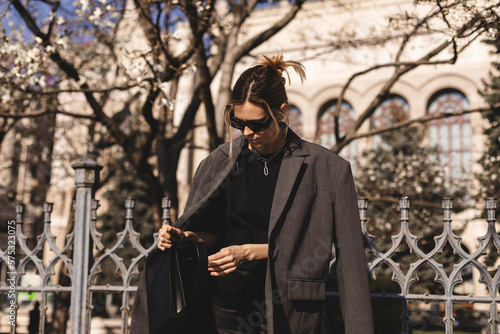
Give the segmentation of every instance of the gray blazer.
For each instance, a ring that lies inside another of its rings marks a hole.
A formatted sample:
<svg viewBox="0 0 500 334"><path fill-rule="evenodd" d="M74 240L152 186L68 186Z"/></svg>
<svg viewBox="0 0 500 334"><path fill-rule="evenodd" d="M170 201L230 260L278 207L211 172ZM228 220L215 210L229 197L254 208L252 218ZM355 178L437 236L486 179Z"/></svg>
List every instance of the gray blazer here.
<svg viewBox="0 0 500 334"><path fill-rule="evenodd" d="M269 334L301 333L308 334L320 332L320 317L325 297L325 287L331 256L332 244L335 245L337 262L336 269L342 314L347 334L373 334L373 325L369 291L367 269L356 195L350 164L336 154L320 146L301 139L289 129L288 138L290 144L286 149L281 165L272 206L268 233L269 247L266 284L266 311ZM176 226L186 230L200 223L199 215L217 194L217 189L225 186L229 174L235 171L235 161L246 142L242 136L233 140L232 162L229 159L230 143L223 144L202 161L195 175L184 213L176 222Z"/></svg>

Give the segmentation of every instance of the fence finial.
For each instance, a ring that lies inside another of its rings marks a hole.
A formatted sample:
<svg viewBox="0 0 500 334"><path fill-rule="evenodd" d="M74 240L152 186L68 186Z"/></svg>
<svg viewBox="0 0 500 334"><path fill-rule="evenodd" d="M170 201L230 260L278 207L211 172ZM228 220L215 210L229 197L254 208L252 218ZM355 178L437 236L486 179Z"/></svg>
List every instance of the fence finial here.
<svg viewBox="0 0 500 334"><path fill-rule="evenodd" d="M401 212L401 220L404 221L408 221L409 219L409 215L410 201L408 197L406 195L399 200L399 204Z"/></svg>
<svg viewBox="0 0 500 334"><path fill-rule="evenodd" d="M76 161L71 167L75 170L75 183L77 187L87 186L91 186L95 188L99 183L99 173L102 168L102 165L98 164L96 160L90 157L85 157Z"/></svg>
<svg viewBox="0 0 500 334"><path fill-rule="evenodd" d="M17 203L15 207L16 215L16 224L22 224L23 222L24 213L25 209L25 205L22 203Z"/></svg>
<svg viewBox="0 0 500 334"><path fill-rule="evenodd" d="M485 199L485 205L487 213L487 222L490 223L494 223L496 220L495 212L496 208L496 198L491 198L491 197Z"/></svg>
<svg viewBox="0 0 500 334"><path fill-rule="evenodd" d="M368 200L367 198L358 198L358 207L359 211L360 219L362 222L366 222L367 218L367 214Z"/></svg>
<svg viewBox="0 0 500 334"><path fill-rule="evenodd" d="M162 199L162 222L163 226L165 224L171 225L170 208L171 210L171 199L170 199L167 197L166 197Z"/></svg>
<svg viewBox="0 0 500 334"><path fill-rule="evenodd" d="M446 224L446 222L451 222L451 215L453 207L453 198L448 197L444 197L442 201L443 216L443 220Z"/></svg>
<svg viewBox="0 0 500 334"><path fill-rule="evenodd" d="M51 214L53 207L53 203L47 203L47 202L43 204L44 219L44 223L47 224L49 224L51 221Z"/></svg>

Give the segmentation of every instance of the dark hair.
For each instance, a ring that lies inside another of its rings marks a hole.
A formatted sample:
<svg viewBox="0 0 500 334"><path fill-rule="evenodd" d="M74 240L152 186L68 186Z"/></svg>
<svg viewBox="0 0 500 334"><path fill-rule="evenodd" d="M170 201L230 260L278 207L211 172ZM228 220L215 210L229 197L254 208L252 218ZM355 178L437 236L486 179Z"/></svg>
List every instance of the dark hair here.
<svg viewBox="0 0 500 334"><path fill-rule="evenodd" d="M292 67L303 81L306 76L303 64L293 61L284 61L282 53L272 57L263 56L257 65L246 70L242 73L234 85L229 104L233 106L238 105L243 105L246 101L259 106L267 111L277 125L283 121L286 125L284 131L278 131L275 138L285 135L288 128L288 118L287 114L288 104L288 100L285 88L286 80L283 76L284 72L287 76L290 83L290 78L287 68ZM231 139L229 113L232 108L226 108L225 113L225 119L226 127ZM283 104L287 105L287 108L282 108Z"/></svg>

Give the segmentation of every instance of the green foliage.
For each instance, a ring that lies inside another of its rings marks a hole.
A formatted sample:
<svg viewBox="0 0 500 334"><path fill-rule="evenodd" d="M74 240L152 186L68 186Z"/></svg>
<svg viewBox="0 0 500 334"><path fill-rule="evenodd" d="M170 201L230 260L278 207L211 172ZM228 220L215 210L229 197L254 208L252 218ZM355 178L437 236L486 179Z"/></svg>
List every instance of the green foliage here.
<svg viewBox="0 0 500 334"><path fill-rule="evenodd" d="M480 185L480 189L476 197L478 201L488 197L492 197L498 199L500 196L500 98L500 63L495 62L492 65L495 71L490 74L489 82L484 82L485 87L480 93L489 105L491 109L482 114L486 124L483 132L486 140L485 145L485 150L478 162L482 170L476 176ZM497 22L494 30L494 36L485 42L494 47L494 53L500 54L500 23ZM496 261L499 255L494 250L492 246L485 259L486 264L492 266ZM498 221L500 213L500 205L497 204L496 216Z"/></svg>
<svg viewBox="0 0 500 334"><path fill-rule="evenodd" d="M463 202L467 192L463 182L448 179L438 159L439 155L438 148L428 146L424 144L424 133L420 128L411 127L406 129L392 132L382 136L382 143L372 150L364 152L358 160L357 180L358 196L369 198L367 229L369 233L375 236L375 246L382 251L387 251L392 245L391 237L399 233L400 227L400 213L398 200L405 195L410 199L410 217L409 225L411 233L419 237L418 245L426 254L435 248L434 237L440 235L443 229L441 202L444 197L453 197L456 202ZM435 292L441 287L434 282L435 271L427 266L422 266L418 274L420 281L415 292ZM394 260L400 263L403 272L407 271L410 263L418 259L415 255L411 254L404 243L401 250L393 256ZM434 258L445 265L445 271L452 271L453 256L451 247L446 247L440 255ZM384 266L379 266L376 272L377 276L392 276L391 268Z"/></svg>
<svg viewBox="0 0 500 334"><path fill-rule="evenodd" d="M480 181L481 188L477 197L481 199L487 197L493 197L498 199L500 196L500 159L499 155L500 151L500 63L495 62L492 65L495 71L490 74L489 82L484 82L485 88L479 93L484 97L485 101L489 104L491 109L483 114L486 125L484 130L484 134L486 138L485 151L479 162L483 170L475 176ZM485 42L494 47L496 54L500 54L500 23L497 22L494 31L494 36ZM497 208L497 217L500 212Z"/></svg>
<svg viewBox="0 0 500 334"><path fill-rule="evenodd" d="M444 170L437 159L439 152L438 148L425 146L423 131L415 127L397 131L382 136L383 143L373 150L364 152L358 162L357 181L358 196L369 198L369 215L372 219L368 227L369 232L382 231L385 240L398 231L400 217L398 199L406 195L411 201L426 204L424 208L415 205L411 205L411 219L419 222L413 226L413 233L420 235L429 235L441 227L441 211L440 204L443 198L452 197L459 201L466 195L466 188L459 182L445 178Z"/></svg>

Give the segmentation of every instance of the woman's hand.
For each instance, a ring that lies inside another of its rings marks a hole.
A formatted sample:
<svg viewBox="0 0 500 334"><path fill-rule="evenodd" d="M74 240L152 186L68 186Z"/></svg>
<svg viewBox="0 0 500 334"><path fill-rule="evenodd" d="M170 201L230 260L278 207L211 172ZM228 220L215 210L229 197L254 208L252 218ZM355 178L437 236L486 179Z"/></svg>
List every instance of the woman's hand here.
<svg viewBox="0 0 500 334"><path fill-rule="evenodd" d="M165 223L159 231L158 248L163 251L172 247L173 242L177 241L189 240L202 242L204 241L193 232L189 231L183 231L170 225L166 224Z"/></svg>
<svg viewBox="0 0 500 334"><path fill-rule="evenodd" d="M246 244L242 245L235 245L223 248L218 252L209 256L208 259L208 269L211 276L222 276L232 272L243 263L249 261L253 261L267 259L268 245L266 244Z"/></svg>

